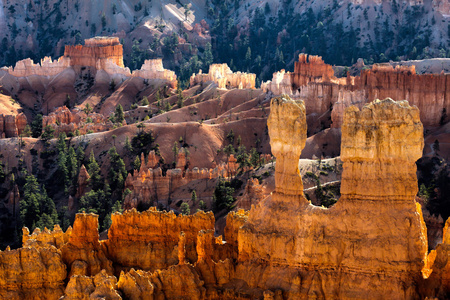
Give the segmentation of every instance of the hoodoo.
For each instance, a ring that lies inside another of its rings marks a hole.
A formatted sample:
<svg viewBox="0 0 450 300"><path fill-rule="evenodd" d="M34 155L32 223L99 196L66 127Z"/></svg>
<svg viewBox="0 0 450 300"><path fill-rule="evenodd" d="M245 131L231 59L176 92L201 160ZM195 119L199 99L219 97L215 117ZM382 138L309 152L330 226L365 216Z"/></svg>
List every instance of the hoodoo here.
<svg viewBox="0 0 450 300"><path fill-rule="evenodd" d="M120 67L124 68L123 57L123 47L120 43L118 37L96 37L85 40L85 45L65 46L64 57L70 58L70 66L88 66L100 69L106 69L106 61L110 60Z"/></svg>
<svg viewBox="0 0 450 300"><path fill-rule="evenodd" d="M417 108L409 106L406 101L396 102L389 99L373 102L359 111L355 106L348 109L344 117L342 144L342 153L344 172L342 180L342 196L334 207L327 209L313 206L304 198L296 162L303 147L302 139L305 135L305 115L302 101L294 101L285 96L272 99L268 125L272 148L277 159L276 180L276 191L257 206L251 209L247 223L239 230L239 262L246 275L259 268L263 277L246 280L250 287L264 286L285 291L290 298L305 299L314 295L326 298L409 299L416 293L414 282L420 277L427 250L426 231L419 206L414 199L417 189L415 161L420 158L423 145L422 129ZM395 174L393 178L386 174Z"/></svg>

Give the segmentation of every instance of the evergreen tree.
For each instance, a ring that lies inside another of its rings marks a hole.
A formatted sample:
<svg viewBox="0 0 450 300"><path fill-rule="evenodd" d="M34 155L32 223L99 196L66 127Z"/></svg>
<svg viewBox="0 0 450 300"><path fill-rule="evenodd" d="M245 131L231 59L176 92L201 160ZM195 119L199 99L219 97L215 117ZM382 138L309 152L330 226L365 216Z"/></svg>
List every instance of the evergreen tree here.
<svg viewBox="0 0 450 300"><path fill-rule="evenodd" d="M144 96L141 102L141 105L144 106L148 106L149 104L148 98L145 96Z"/></svg>
<svg viewBox="0 0 450 300"><path fill-rule="evenodd" d="M116 124L117 123L122 124L124 120L124 115L123 108L120 103L116 107L114 116Z"/></svg>
<svg viewBox="0 0 450 300"><path fill-rule="evenodd" d="M38 183L36 177L32 175L28 175L25 180L24 191L23 197L20 201L20 218L22 225L27 227L33 230L38 224L43 230L43 227L52 228L52 226L58 222L58 217L55 205L52 199L48 197L45 188L40 188Z"/></svg>
<svg viewBox="0 0 450 300"><path fill-rule="evenodd" d="M213 62L213 57L211 49L211 44L209 43L208 42L205 46L204 57L203 62L204 60L204 67L206 68L210 66Z"/></svg>
<svg viewBox="0 0 450 300"><path fill-rule="evenodd" d="M42 122L43 118L42 114L38 114L33 120L31 124L32 137L34 138L38 138L42 133Z"/></svg>
<svg viewBox="0 0 450 300"><path fill-rule="evenodd" d="M0 184L5 182L6 175L5 171L3 167L3 163L0 163Z"/></svg>
<svg viewBox="0 0 450 300"><path fill-rule="evenodd" d="M70 182L68 166L67 155L67 148L66 143L65 141L66 137L65 133L61 133L59 136L57 144L58 156L58 178L60 182L64 187L65 192L67 193Z"/></svg>
<svg viewBox="0 0 450 300"><path fill-rule="evenodd" d="M136 157L133 163L133 167L135 170L139 170L141 165L141 162L139 156L136 156Z"/></svg>
<svg viewBox="0 0 450 300"><path fill-rule="evenodd" d="M174 142L174 144L172 148L172 151L174 155L174 164L176 163L178 152L179 151L178 144L177 142Z"/></svg>
<svg viewBox="0 0 450 300"><path fill-rule="evenodd" d="M80 145L77 148L76 152L77 164L77 168L79 169L83 163L85 156L85 155L84 151Z"/></svg>
<svg viewBox="0 0 450 300"><path fill-rule="evenodd" d="M191 194L191 200L193 205L195 205L195 204L197 201L197 195L195 190L193 190Z"/></svg>
<svg viewBox="0 0 450 300"><path fill-rule="evenodd" d="M101 178L100 169L100 168L98 164L95 159L95 157L93 151L91 151L91 152L88 165L87 170L90 176L89 183L93 190L98 190L103 188L103 183Z"/></svg>
<svg viewBox="0 0 450 300"><path fill-rule="evenodd" d="M254 167L255 168L259 166L260 166L260 155L256 149L254 148L252 148L250 154L250 165Z"/></svg>
<svg viewBox="0 0 450 300"><path fill-rule="evenodd" d="M113 147L109 150L110 162L110 167L108 175L108 179L110 184L113 191L117 189L121 191L123 189L123 185L125 180L127 176L127 172L125 166L125 164L123 160L117 152L115 147Z"/></svg>
<svg viewBox="0 0 450 300"><path fill-rule="evenodd" d="M134 150L129 140L128 136L126 136L124 148L129 152L132 153Z"/></svg>
<svg viewBox="0 0 450 300"><path fill-rule="evenodd" d="M188 203L184 202L181 205L180 210L181 208L181 213L184 215L189 215L190 213L190 208Z"/></svg>
<svg viewBox="0 0 450 300"><path fill-rule="evenodd" d="M70 147L68 151L67 160L67 165L69 177L69 181L73 184L75 184L79 170L78 163L77 155L73 147Z"/></svg>
<svg viewBox="0 0 450 300"><path fill-rule="evenodd" d="M44 131L41 136L41 139L46 143L51 139L55 138L54 137L54 134L55 130L49 125L47 125L44 129Z"/></svg>
<svg viewBox="0 0 450 300"><path fill-rule="evenodd" d="M182 90L180 84L178 84L177 91L177 104L178 108L182 108L184 105L183 101L184 99L182 92Z"/></svg>

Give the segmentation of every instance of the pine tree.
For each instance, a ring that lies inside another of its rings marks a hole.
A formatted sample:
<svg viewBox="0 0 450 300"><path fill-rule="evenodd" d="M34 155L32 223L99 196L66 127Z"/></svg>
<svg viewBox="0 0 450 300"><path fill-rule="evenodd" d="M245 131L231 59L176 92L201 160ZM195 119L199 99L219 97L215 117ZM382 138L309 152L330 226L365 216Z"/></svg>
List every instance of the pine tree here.
<svg viewBox="0 0 450 300"><path fill-rule="evenodd" d="M126 172L125 164L123 160L117 152L115 147L112 147L109 151L110 161L111 165L109 170L108 177L111 187L113 191L117 189L121 190L123 189L123 185L127 175L127 170Z"/></svg>
<svg viewBox="0 0 450 300"><path fill-rule="evenodd" d="M211 65L213 61L213 57L211 49L211 45L210 43L206 43L205 47L204 56L204 60L203 58L205 68Z"/></svg>
<svg viewBox="0 0 450 300"><path fill-rule="evenodd" d="M133 167L135 170L139 170L141 165L141 162L139 156L136 156L136 157L133 163Z"/></svg>
<svg viewBox="0 0 450 300"><path fill-rule="evenodd" d="M129 140L128 136L126 136L124 148L129 152L132 153L134 150Z"/></svg>
<svg viewBox="0 0 450 300"><path fill-rule="evenodd" d="M118 104L116 107L114 116L116 124L117 123L122 124L124 120L124 115L123 108L121 104Z"/></svg>
<svg viewBox="0 0 450 300"><path fill-rule="evenodd" d="M180 208L183 215L189 215L190 213L190 208L188 203L184 202L182 203Z"/></svg>
<svg viewBox="0 0 450 300"><path fill-rule="evenodd" d="M44 131L41 136L41 139L46 143L51 139L55 138L54 137L54 134L55 130L49 125L47 125L44 129Z"/></svg>
<svg viewBox="0 0 450 300"><path fill-rule="evenodd" d="M193 205L195 205L195 204L197 201L197 195L195 190L193 190L191 194L191 200Z"/></svg>
<svg viewBox="0 0 450 300"><path fill-rule="evenodd" d="M32 137L34 138L38 138L42 133L42 122L43 118L42 114L38 114L33 120L31 124Z"/></svg>
<svg viewBox="0 0 450 300"><path fill-rule="evenodd" d="M58 222L58 216L55 205L52 199L48 197L45 188L40 188L38 183L36 177L32 175L27 175L24 187L24 195L20 202L20 219L23 225L33 230L38 225L42 230L43 227L52 228L52 226Z"/></svg>
<svg viewBox="0 0 450 300"><path fill-rule="evenodd" d="M89 183L93 190L98 190L103 188L103 184L100 173L100 168L98 164L95 159L95 157L93 151L91 151L91 152L88 165L87 170L90 176Z"/></svg>
<svg viewBox="0 0 450 300"><path fill-rule="evenodd" d="M260 164L260 155L256 149L254 148L252 148L250 154L250 164L255 168L259 166Z"/></svg>
<svg viewBox="0 0 450 300"><path fill-rule="evenodd" d="M57 144L58 156L58 179L62 181L60 182L63 184L65 192L67 193L70 182L68 166L67 153L67 148L66 143L65 141L66 137L65 133L61 133L59 136Z"/></svg>
<svg viewBox="0 0 450 300"><path fill-rule="evenodd" d="M78 165L78 161L76 153L73 147L70 147L68 151L67 160L68 169L69 179L72 184L74 184L78 174L79 170Z"/></svg>
<svg viewBox="0 0 450 300"><path fill-rule="evenodd" d="M144 96L141 102L141 105L144 106L148 106L149 104L148 98L145 96Z"/></svg>
<svg viewBox="0 0 450 300"><path fill-rule="evenodd" d="M180 84L178 84L177 91L177 104L178 108L182 108L184 105L184 101L183 103L184 98L182 92L182 90Z"/></svg>

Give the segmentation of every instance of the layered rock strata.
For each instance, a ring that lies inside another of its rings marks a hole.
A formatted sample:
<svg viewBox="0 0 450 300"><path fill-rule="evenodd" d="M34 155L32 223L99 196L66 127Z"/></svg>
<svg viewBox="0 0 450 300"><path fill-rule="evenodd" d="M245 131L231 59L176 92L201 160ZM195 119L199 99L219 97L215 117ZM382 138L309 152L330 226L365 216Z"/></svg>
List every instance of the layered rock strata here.
<svg viewBox="0 0 450 300"><path fill-rule="evenodd" d="M427 250L426 229L419 206L414 199L417 189L415 161L420 158L423 146L423 130L418 109L409 106L407 102L395 102L389 99L372 103L361 110L352 107L346 111L342 133L342 159L344 163L340 199L334 207L327 209L312 206L303 196L301 179L296 164L289 163L289 159L298 160L305 140L305 112L302 101L294 101L285 96L272 99L269 121L269 131L273 153L277 158L276 175L276 191L251 210L247 222L239 231L239 267L243 276L259 268L260 275L246 280L250 288L269 287L273 291L279 289L284 291L283 296L301 299L315 296L321 298L381 298L404 299L413 298L417 292L415 284L420 277ZM292 142L292 135L298 138Z"/></svg>
<svg viewBox="0 0 450 300"><path fill-rule="evenodd" d="M306 109L308 115L313 114L319 119L331 111L332 127L341 128L345 108L354 105L361 109L363 105L377 99L383 99L389 96L395 100L408 100L411 105L416 105L419 109L422 123L426 126L437 126L446 121L444 113L450 109L450 93L447 87L450 81L450 74L426 74L420 75L416 74L414 66L398 66L394 68L390 65L375 65L370 69L362 70L360 76L353 77L349 75L345 78L336 78L331 66L324 63L321 57L299 54L299 60L295 64L294 73L282 71L274 73L272 81L261 84L262 90L278 95L285 93L294 98L304 100Z"/></svg>
<svg viewBox="0 0 450 300"><path fill-rule="evenodd" d="M242 72L233 73L227 64L212 64L210 66L208 74L203 74L201 69L198 74L193 74L190 79L190 85L191 87L195 85L200 84L204 82L212 81L217 84L219 88L225 88L254 89L255 87L256 74L250 73L240 73Z"/></svg>

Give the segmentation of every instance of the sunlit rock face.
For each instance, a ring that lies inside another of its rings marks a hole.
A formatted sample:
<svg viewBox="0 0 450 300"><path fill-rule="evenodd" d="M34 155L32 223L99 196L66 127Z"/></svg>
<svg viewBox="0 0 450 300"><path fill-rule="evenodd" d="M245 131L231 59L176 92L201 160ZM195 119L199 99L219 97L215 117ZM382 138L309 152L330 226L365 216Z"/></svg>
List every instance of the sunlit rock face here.
<svg viewBox="0 0 450 300"><path fill-rule="evenodd" d="M256 74L250 73L243 73L239 72L233 73L227 64L211 64L209 70L208 74L203 74L201 70L198 74L193 74L190 79L190 87L204 82L212 81L216 83L219 88L225 88L254 89L255 87Z"/></svg>
<svg viewBox="0 0 450 300"><path fill-rule="evenodd" d="M262 277L247 279L248 284L252 287L263 286L284 290L291 297L304 299L314 296L329 298L383 298L408 299L417 293L414 282L420 277L427 249L426 230L420 210L414 199L417 189L415 161L420 158L423 145L422 129L417 108L409 106L407 102L396 102L388 99L371 103L360 111L352 106L346 111L342 133L342 157L344 164L344 172L342 180L342 195L338 203L329 209L312 206L303 196L301 190L295 193L295 187L302 187L296 164L304 143L289 142L292 138L300 140L305 134L306 126L297 126L305 119L304 110L296 108L302 106L285 96L272 99L268 126L273 152L284 172L276 172L276 191L250 211L247 223L240 229L238 238L240 266L243 274L261 268ZM280 139L285 139L290 146L283 148ZM287 168L286 157L290 157L292 167ZM278 118L279 111L283 112L284 118ZM280 137L279 128L285 131Z"/></svg>

